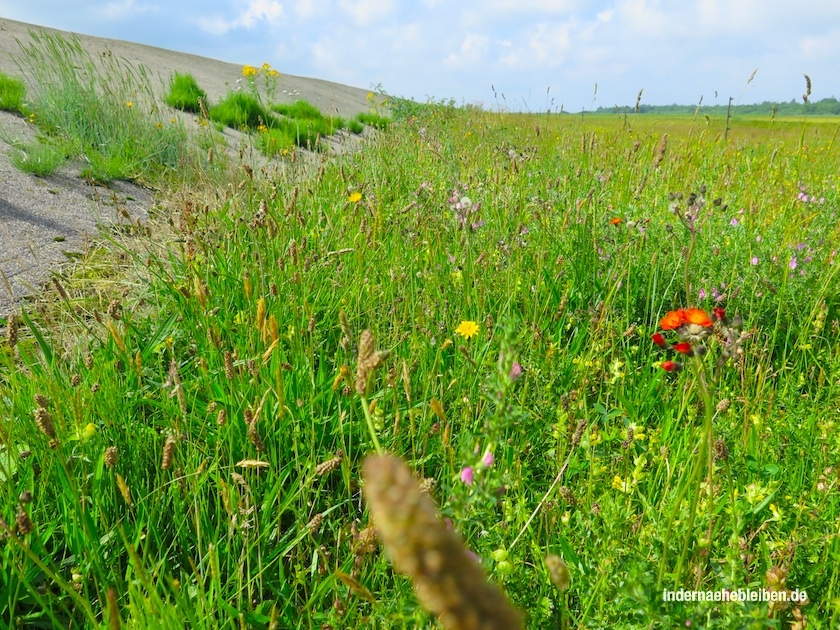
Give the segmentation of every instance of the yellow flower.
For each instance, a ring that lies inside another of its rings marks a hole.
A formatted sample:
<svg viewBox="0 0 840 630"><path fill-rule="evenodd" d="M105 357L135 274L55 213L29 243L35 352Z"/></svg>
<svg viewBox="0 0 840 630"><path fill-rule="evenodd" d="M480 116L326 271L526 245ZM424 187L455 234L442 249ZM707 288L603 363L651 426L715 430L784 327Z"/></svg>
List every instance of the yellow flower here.
<svg viewBox="0 0 840 630"><path fill-rule="evenodd" d="M253 77L257 75L258 71L255 67L248 65L244 65L242 71L243 76L248 77Z"/></svg>
<svg viewBox="0 0 840 630"><path fill-rule="evenodd" d="M466 339L470 339L478 333L479 327L477 323L473 321L466 320L461 322L457 328L455 329L455 333L461 336Z"/></svg>
<svg viewBox="0 0 840 630"><path fill-rule="evenodd" d="M95 434L96 430L94 423L88 423L81 432L81 436L84 441L86 441L91 438Z"/></svg>
<svg viewBox="0 0 840 630"><path fill-rule="evenodd" d="M631 493L633 490L633 484L629 481L624 481L619 475L615 475L612 481L612 488L620 491L624 493Z"/></svg>
<svg viewBox="0 0 840 630"><path fill-rule="evenodd" d="M270 69L267 73L267 76L271 78L276 78L280 76L280 73L274 69Z"/></svg>
<svg viewBox="0 0 840 630"><path fill-rule="evenodd" d="M348 198L349 203L355 203L359 202L362 198L362 194L358 191L351 193Z"/></svg>
<svg viewBox="0 0 840 630"><path fill-rule="evenodd" d="M270 70L271 68L270 64L267 62L266 62L262 64L261 69L262 70L266 72Z"/></svg>
<svg viewBox="0 0 840 630"><path fill-rule="evenodd" d="M131 101L127 101L126 103L126 107L129 108L131 108L133 106L133 102Z"/></svg>

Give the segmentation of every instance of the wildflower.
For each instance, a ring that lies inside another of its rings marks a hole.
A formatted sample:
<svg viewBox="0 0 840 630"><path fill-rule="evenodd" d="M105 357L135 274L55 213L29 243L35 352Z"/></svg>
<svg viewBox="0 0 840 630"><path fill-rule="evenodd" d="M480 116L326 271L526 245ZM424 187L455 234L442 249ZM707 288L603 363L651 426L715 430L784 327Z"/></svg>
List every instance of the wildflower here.
<svg viewBox="0 0 840 630"><path fill-rule="evenodd" d="M88 440L94 436L96 431L96 426L92 423L88 423L81 432L81 436L84 441Z"/></svg>
<svg viewBox="0 0 840 630"><path fill-rule="evenodd" d="M511 368L509 375L511 380L514 381L518 379L522 375L522 371L523 371L521 366L518 362L514 362L513 366Z"/></svg>
<svg viewBox="0 0 840 630"><path fill-rule="evenodd" d="M701 288L698 293L698 299L700 300L704 300L706 297L706 290Z"/></svg>
<svg viewBox="0 0 840 630"><path fill-rule="evenodd" d="M255 67L248 65L244 65L242 71L242 75L246 77L252 77L256 76L258 71Z"/></svg>
<svg viewBox="0 0 840 630"><path fill-rule="evenodd" d="M797 268L797 259L794 255L790 260L789 265L789 269L793 270Z"/></svg>
<svg viewBox="0 0 840 630"><path fill-rule="evenodd" d="M455 329L455 333L461 336L466 339L470 339L478 333L479 328L476 322L467 320L461 322L457 328Z"/></svg>
<svg viewBox="0 0 840 630"><path fill-rule="evenodd" d="M667 331L670 330L675 330L683 324L682 311L672 311L667 313L660 321L660 328Z"/></svg>
<svg viewBox="0 0 840 630"><path fill-rule="evenodd" d="M672 372L678 370L681 364L670 360L668 360L661 363L661 368L668 372Z"/></svg>
<svg viewBox="0 0 840 630"><path fill-rule="evenodd" d="M460 479L465 485L470 486L474 483L474 472L473 468L468 466L462 469L460 475Z"/></svg>
<svg viewBox="0 0 840 630"><path fill-rule="evenodd" d="M759 264L759 260L757 256L756 258L755 256L751 258L750 262L752 266L756 266Z"/></svg>
<svg viewBox="0 0 840 630"><path fill-rule="evenodd" d="M486 467L491 467L494 463L494 456L492 451L487 451L481 460L483 465Z"/></svg>
<svg viewBox="0 0 840 630"><path fill-rule="evenodd" d="M615 475L612 481L612 488L620 491L624 493L632 493L632 484L629 480L625 481L619 475Z"/></svg>
<svg viewBox="0 0 840 630"><path fill-rule="evenodd" d="M131 101L127 101L126 103L126 107L129 108L133 107L133 102Z"/></svg>
<svg viewBox="0 0 840 630"><path fill-rule="evenodd" d="M620 225L623 221L621 217L615 217L610 220L610 224L614 226L616 226Z"/></svg>
<svg viewBox="0 0 840 630"><path fill-rule="evenodd" d="M349 203L358 203L362 198L362 194L357 191L352 193L351 193L348 198Z"/></svg>
<svg viewBox="0 0 840 630"><path fill-rule="evenodd" d="M711 327L713 323L706 313L702 309L696 308L690 308L683 311L683 323L686 324L704 327Z"/></svg>
<svg viewBox="0 0 840 630"><path fill-rule="evenodd" d="M666 348L669 346L665 340L664 336L660 333L656 333L652 335L652 339L655 344L661 348Z"/></svg>
<svg viewBox="0 0 840 630"><path fill-rule="evenodd" d="M691 344L687 342L680 342L673 345L673 348L678 352L685 355L691 355L692 351Z"/></svg>

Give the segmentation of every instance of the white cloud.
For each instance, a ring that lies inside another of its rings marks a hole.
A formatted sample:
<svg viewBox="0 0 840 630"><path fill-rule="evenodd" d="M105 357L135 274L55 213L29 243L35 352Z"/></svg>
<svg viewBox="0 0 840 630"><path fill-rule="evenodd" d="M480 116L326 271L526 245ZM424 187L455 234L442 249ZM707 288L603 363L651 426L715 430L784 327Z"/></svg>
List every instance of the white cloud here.
<svg viewBox="0 0 840 630"><path fill-rule="evenodd" d="M217 16L199 18L197 22L202 29L213 35L221 35L238 28L251 28L263 20L270 24L275 24L284 13L283 5L276 0L251 0L246 9L237 18L230 20Z"/></svg>
<svg viewBox="0 0 840 630"><path fill-rule="evenodd" d="M121 19L132 15L146 13L155 9L151 6L142 4L140 5L136 4L134 0L124 0L121 2L110 2L104 7L103 12L109 19Z"/></svg>
<svg viewBox="0 0 840 630"><path fill-rule="evenodd" d="M374 22L378 22L390 16L394 10L394 0L338 0L338 7L357 25L365 26Z"/></svg>
<svg viewBox="0 0 840 630"><path fill-rule="evenodd" d="M468 33L463 40L457 52L450 53L445 59L444 64L449 67L463 67L472 65L478 62L485 57L491 40L488 36L475 33Z"/></svg>
<svg viewBox="0 0 840 630"><path fill-rule="evenodd" d="M275 0L252 0L248 8L237 20L239 24L248 28L252 27L254 23L260 20L264 20L272 24L276 22L283 14L283 6Z"/></svg>

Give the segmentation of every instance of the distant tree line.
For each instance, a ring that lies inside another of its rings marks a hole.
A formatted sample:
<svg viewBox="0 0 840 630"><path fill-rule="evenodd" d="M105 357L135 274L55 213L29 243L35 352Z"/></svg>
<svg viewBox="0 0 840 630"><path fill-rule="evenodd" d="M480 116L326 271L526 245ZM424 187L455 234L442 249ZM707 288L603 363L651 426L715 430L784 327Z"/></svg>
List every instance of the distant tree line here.
<svg viewBox="0 0 840 630"><path fill-rule="evenodd" d="M766 101L760 104L732 105L732 115L747 115L770 116L774 114L780 116L812 115L817 116L840 116L840 101L832 97L812 102L804 102L793 100L789 102L772 102ZM641 104L638 108L638 114L649 114L672 115L679 114L693 114L699 109L699 113L711 116L725 116L727 112L727 104L713 105L670 105L658 106ZM635 107L628 106L622 107L618 106L608 107L600 106L595 113L625 112L630 113L635 111Z"/></svg>

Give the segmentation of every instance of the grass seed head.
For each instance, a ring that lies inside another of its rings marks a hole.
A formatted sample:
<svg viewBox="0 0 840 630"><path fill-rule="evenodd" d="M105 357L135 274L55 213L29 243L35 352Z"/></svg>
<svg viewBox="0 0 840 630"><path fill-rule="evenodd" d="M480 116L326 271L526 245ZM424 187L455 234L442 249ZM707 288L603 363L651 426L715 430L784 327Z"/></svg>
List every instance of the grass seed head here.
<svg viewBox="0 0 840 630"><path fill-rule="evenodd" d="M35 423L41 431L41 432L52 440L56 440L56 435L53 417L44 407L38 407L34 414Z"/></svg>
<svg viewBox="0 0 840 630"><path fill-rule="evenodd" d="M173 434L169 434L165 442L163 452L161 467L162 470L167 470L171 467L177 440Z"/></svg>
<svg viewBox="0 0 840 630"><path fill-rule="evenodd" d="M109 469L113 469L116 465L118 461L118 450L116 446L109 446L105 451L103 458L105 464Z"/></svg>
<svg viewBox="0 0 840 630"><path fill-rule="evenodd" d="M439 519L434 501L423 493L409 468L399 459L390 455L375 455L367 458L363 466L364 485L363 492L368 503L377 532L396 569L412 579L418 598L425 608L438 616L442 626L450 630L463 630L476 628L510 630L523 627L520 614L510 605L501 589L488 581L482 570L455 533Z"/></svg>
<svg viewBox="0 0 840 630"><path fill-rule="evenodd" d="M17 343L18 337L18 323L16 315L10 315L7 321L7 327L6 332L7 342L10 348L14 348Z"/></svg>
<svg viewBox="0 0 840 630"><path fill-rule="evenodd" d="M367 395L367 386L369 378L382 363L389 353L378 352L375 348L375 340L371 331L367 329L361 333L358 350L357 371L355 386L357 393L362 396Z"/></svg>

